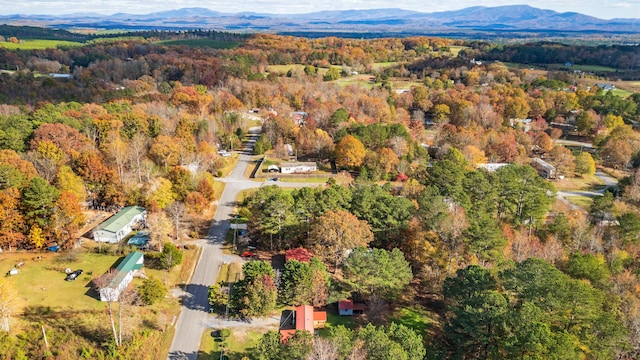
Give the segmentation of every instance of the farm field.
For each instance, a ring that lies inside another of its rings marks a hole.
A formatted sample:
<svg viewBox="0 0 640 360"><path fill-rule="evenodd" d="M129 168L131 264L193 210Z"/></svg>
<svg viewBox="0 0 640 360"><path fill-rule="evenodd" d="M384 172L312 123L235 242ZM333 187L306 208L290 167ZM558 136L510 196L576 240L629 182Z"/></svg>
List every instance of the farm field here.
<svg viewBox="0 0 640 360"><path fill-rule="evenodd" d="M2 47L11 50L15 50L19 49L26 50L45 49L49 49L63 47L80 47L85 45L79 42L66 41L58 40L44 40L40 39L34 40L30 40L22 40L21 43L4 42L0 42L0 47Z"/></svg>

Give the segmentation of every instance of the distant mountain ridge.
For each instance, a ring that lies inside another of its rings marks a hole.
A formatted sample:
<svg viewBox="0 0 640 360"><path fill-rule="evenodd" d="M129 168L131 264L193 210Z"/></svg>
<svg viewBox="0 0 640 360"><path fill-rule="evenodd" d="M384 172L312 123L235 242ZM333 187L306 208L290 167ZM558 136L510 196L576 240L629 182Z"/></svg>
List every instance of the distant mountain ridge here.
<svg viewBox="0 0 640 360"><path fill-rule="evenodd" d="M561 13L551 10L540 9L526 5L511 5L495 7L476 6L452 11L427 13L393 8L387 9L322 11L304 14L269 14L249 12L237 13L225 13L203 8L185 8L139 15L135 14L119 13L108 16L92 14L46 15L12 15L0 16L0 22L12 25L30 25L60 28L84 27L107 28L148 29L196 29L235 30L287 32L298 31L356 31L415 32L450 31L470 29L485 31L562 31L577 32L584 31L610 33L614 32L629 33L640 33L640 19L618 19L606 20L574 12Z"/></svg>

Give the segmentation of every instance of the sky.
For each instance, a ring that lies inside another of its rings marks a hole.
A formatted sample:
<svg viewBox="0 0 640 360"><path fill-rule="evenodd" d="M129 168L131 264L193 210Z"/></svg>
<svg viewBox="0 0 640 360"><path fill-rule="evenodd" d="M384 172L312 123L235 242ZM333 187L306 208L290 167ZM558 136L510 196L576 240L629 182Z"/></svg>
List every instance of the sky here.
<svg viewBox="0 0 640 360"><path fill-rule="evenodd" d="M398 8L423 12L430 12L456 10L472 6L496 6L526 4L537 8L554 10L560 12L576 12L604 19L619 18L640 18L640 0L522 0L478 0L474 1L450 0L446 1L438 0L329 0L304 2L287 0L242 0L238 1L204 0L1 0L0 15L27 14L43 14L56 15L76 13L95 13L107 15L118 13L142 14L188 7L201 7L228 13L251 12L290 14L306 13L324 10L371 9L380 8Z"/></svg>

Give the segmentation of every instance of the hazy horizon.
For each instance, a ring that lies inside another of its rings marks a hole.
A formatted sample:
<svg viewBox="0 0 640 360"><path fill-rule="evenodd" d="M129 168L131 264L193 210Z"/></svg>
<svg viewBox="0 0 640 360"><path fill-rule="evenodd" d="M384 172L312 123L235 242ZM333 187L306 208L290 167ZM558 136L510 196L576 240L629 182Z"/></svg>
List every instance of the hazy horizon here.
<svg viewBox="0 0 640 360"><path fill-rule="evenodd" d="M103 15L110 15L118 13L143 14L185 8L199 7L226 13L252 12L278 14L299 14L330 10L355 10L397 8L427 13L456 10L474 6L492 7L510 5L528 5L536 8L553 10L559 12L575 12L604 19L619 18L640 18L640 0L602 1L589 0L585 1L558 1L542 0L534 2L503 0L483 0L472 2L455 0L446 2L424 1L404 1L374 0L370 1L350 0L339 1L331 0L318 3L292 3L281 0L254 0L230 3L219 1L179 0L170 2L154 0L140 2L131 0L24 0L4 4L0 11L0 15L65 15L81 13L93 13Z"/></svg>

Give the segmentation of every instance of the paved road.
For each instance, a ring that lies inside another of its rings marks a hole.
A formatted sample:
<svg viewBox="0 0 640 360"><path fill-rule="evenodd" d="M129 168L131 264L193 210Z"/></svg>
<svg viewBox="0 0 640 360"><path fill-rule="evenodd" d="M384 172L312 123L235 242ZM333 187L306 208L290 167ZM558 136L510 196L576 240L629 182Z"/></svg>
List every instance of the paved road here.
<svg viewBox="0 0 640 360"><path fill-rule="evenodd" d="M607 189L618 184L618 180L601 171L602 170L596 170L595 175L604 183L605 187L599 190L589 191L557 191L557 198L562 201L568 204L573 210L577 210L579 207L573 204L567 200L567 197L576 196L595 197L602 196Z"/></svg>
<svg viewBox="0 0 640 360"><path fill-rule="evenodd" d="M270 182L262 183L249 180L244 177L245 172L250 161L253 145L259 136L260 127L250 129L250 139L241 154L238 163L230 175L226 179L221 179L226 185L218 204L207 238L203 243L201 256L197 264L191 280L182 296L182 309L176 323L176 329L168 357L171 360L184 359L195 360L199 349L202 334L207 329L221 322L208 313L208 288L214 284L220 267L224 259L222 250L223 244L238 194L245 190L271 184L286 187L316 186L319 184L284 182ZM227 321L226 326L230 326L237 322L232 323ZM244 326L240 322L237 326ZM267 322L271 321L268 317Z"/></svg>

